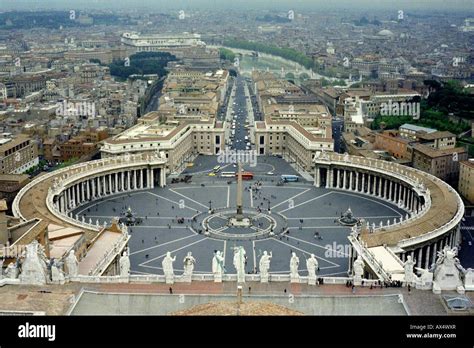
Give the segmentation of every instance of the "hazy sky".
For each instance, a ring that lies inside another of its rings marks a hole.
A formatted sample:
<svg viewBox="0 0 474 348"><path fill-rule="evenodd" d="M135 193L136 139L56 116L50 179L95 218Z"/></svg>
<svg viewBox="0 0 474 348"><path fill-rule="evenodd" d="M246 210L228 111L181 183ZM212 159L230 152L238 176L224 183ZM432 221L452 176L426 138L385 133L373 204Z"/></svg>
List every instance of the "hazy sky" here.
<svg viewBox="0 0 474 348"><path fill-rule="evenodd" d="M474 10L474 0L0 0L0 10L16 10L53 9L71 9L98 8L102 9L145 8L150 8L157 11L175 9L209 9L214 8L265 9L285 10L290 9L309 9L313 10L337 8L356 9L366 10L371 9L402 9L451 10Z"/></svg>

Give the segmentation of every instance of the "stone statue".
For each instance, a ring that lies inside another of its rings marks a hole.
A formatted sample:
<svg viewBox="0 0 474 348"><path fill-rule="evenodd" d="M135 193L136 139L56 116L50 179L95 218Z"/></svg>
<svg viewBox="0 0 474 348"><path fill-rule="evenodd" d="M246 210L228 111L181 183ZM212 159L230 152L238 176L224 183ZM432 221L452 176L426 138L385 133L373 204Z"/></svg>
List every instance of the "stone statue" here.
<svg viewBox="0 0 474 348"><path fill-rule="evenodd" d="M222 282L222 277L224 270L224 259L221 251L216 251L212 260L212 272L214 275L214 282Z"/></svg>
<svg viewBox="0 0 474 348"><path fill-rule="evenodd" d="M360 254L359 254L353 264L354 278L355 281L359 281L363 278L364 272L364 262Z"/></svg>
<svg viewBox="0 0 474 348"><path fill-rule="evenodd" d="M299 281L299 275L298 271L299 263L299 258L297 257L295 252L292 252L292 256L290 260L290 281L293 283L298 283Z"/></svg>
<svg viewBox="0 0 474 348"><path fill-rule="evenodd" d="M65 261L65 262L69 277L74 277L78 275L78 261L76 257L75 252L74 250L70 250L70 251Z"/></svg>
<svg viewBox="0 0 474 348"><path fill-rule="evenodd" d="M65 283L65 277L64 273L62 269L62 266L57 259L54 259L53 263L51 266L51 274L52 282L55 284L61 284L61 285Z"/></svg>
<svg viewBox="0 0 474 348"><path fill-rule="evenodd" d="M127 250L124 250L124 251L119 261L120 269L120 276L123 277L128 277L130 274L130 261L129 256Z"/></svg>
<svg viewBox="0 0 474 348"><path fill-rule="evenodd" d="M416 267L416 269L420 276L418 279L419 281L416 286L417 288L425 290L430 289L432 288L433 278L433 273L428 270L421 268Z"/></svg>
<svg viewBox="0 0 474 348"><path fill-rule="evenodd" d="M38 242L39 241L34 240L33 242L27 245L25 258L22 264L22 271L20 275L20 279L21 283L35 285L45 285L47 282L49 277L48 274L46 258L43 250Z"/></svg>
<svg viewBox="0 0 474 348"><path fill-rule="evenodd" d="M317 272L319 268L319 265L317 259L316 259L314 254L311 254L309 258L306 261L306 265L308 272L308 284L313 285L317 284L316 283Z"/></svg>
<svg viewBox="0 0 474 348"><path fill-rule="evenodd" d="M439 291L444 290L457 290L462 293L464 292L463 282L461 276L464 272L464 268L460 264L459 259L456 257L457 253L457 248L451 248L447 245L442 251L438 252L438 256L434 270L434 288Z"/></svg>
<svg viewBox="0 0 474 348"><path fill-rule="evenodd" d="M195 258L192 256L192 252L188 252L186 256L183 261L184 267L184 271L183 276L186 281L191 282L192 275L196 262Z"/></svg>
<svg viewBox="0 0 474 348"><path fill-rule="evenodd" d="M413 271L414 265L415 265L415 261L413 260L412 259L411 255L408 255L407 258L406 262L404 263L405 281L408 284L415 282L416 278L416 276Z"/></svg>
<svg viewBox="0 0 474 348"><path fill-rule="evenodd" d="M468 268L470 269L467 269L465 274L464 277L464 286L465 290L469 291L473 291L474 289L474 269Z"/></svg>
<svg viewBox="0 0 474 348"><path fill-rule="evenodd" d="M245 282L245 272L246 258L246 254L245 249L241 246L234 248L234 253L233 264L237 272L237 283L241 283Z"/></svg>
<svg viewBox="0 0 474 348"><path fill-rule="evenodd" d="M162 266L166 281L167 284L172 284L174 281L174 276L173 263L176 259L176 255L175 258L171 257L171 252L168 251L165 257L162 262Z"/></svg>
<svg viewBox="0 0 474 348"><path fill-rule="evenodd" d="M17 266L15 262L9 262L11 263L7 266L6 273L6 278L9 279L17 279L19 274L19 271Z"/></svg>
<svg viewBox="0 0 474 348"><path fill-rule="evenodd" d="M267 252L268 251L264 251L259 263L259 268L261 280L262 283L267 283L268 281L269 276L270 262L272 257L272 253L271 251L269 255Z"/></svg>

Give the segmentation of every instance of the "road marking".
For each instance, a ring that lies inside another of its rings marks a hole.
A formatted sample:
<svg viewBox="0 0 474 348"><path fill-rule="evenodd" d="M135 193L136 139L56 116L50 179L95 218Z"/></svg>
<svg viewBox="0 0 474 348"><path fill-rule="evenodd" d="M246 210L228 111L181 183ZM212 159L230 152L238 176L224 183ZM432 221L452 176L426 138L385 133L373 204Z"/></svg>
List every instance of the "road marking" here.
<svg viewBox="0 0 474 348"><path fill-rule="evenodd" d="M141 252L153 249L155 249L162 246L174 243L175 242L183 240L196 236L196 234L193 234L191 235L177 239L163 243L150 247L143 249L138 250L130 253L129 255L132 255L141 253Z"/></svg>
<svg viewBox="0 0 474 348"><path fill-rule="evenodd" d="M301 229L329 229L333 228L333 229L349 227L347 226L303 226L305 227L301 227ZM292 227L288 227L288 229L300 229L300 227L298 226L294 226Z"/></svg>
<svg viewBox="0 0 474 348"><path fill-rule="evenodd" d="M207 238L203 237L203 238L192 243L186 245L182 247L170 251L170 253L174 253L178 251L186 248L201 242L207 240ZM150 267L145 265L160 258L166 256L167 252L163 254L152 259L146 261L138 265L144 267Z"/></svg>
<svg viewBox="0 0 474 348"><path fill-rule="evenodd" d="M251 207L253 207L253 192L251 186L249 188L250 195Z"/></svg>
<svg viewBox="0 0 474 348"><path fill-rule="evenodd" d="M273 206L272 209L274 209L280 205L282 205L284 203L290 201L288 200L292 200L297 197L311 190L312 189L307 189L303 191L285 200L278 204Z"/></svg>
<svg viewBox="0 0 474 348"><path fill-rule="evenodd" d="M175 204L179 206L179 202L176 202L172 200L165 197L159 195L152 192L145 192L149 194L160 198ZM198 209L193 209L187 206L185 206L185 208L193 211L195 211ZM199 213L201 212L200 210Z"/></svg>
<svg viewBox="0 0 474 348"><path fill-rule="evenodd" d="M351 194L337 191L332 191L333 193L357 197L361 199L364 199L375 203L383 206L395 212L398 216L399 217L404 216L396 210L390 206L383 203L379 201L358 195Z"/></svg>
<svg viewBox="0 0 474 348"><path fill-rule="evenodd" d="M140 192L138 192L126 194L118 194L106 199L103 199L92 202L92 204L88 205L83 209L80 211L76 213L79 214L80 214L86 210L91 208L104 202L117 199L123 197L127 197L139 194L148 193L144 191ZM124 203L122 202L115 202L118 203Z"/></svg>
<svg viewBox="0 0 474 348"><path fill-rule="evenodd" d="M309 244L319 248L325 249L323 250L327 251L331 251L337 254L340 254L347 257L350 255L343 252L339 252L330 247L330 244L324 247L320 245L307 241L291 236L287 236L291 239L297 240L297 241Z"/></svg>
<svg viewBox="0 0 474 348"><path fill-rule="evenodd" d="M230 186L228 186L227 189L228 189L227 196L227 208L231 207L230 206Z"/></svg>
<svg viewBox="0 0 474 348"><path fill-rule="evenodd" d="M163 225L165 226L133 226L133 229L142 228L154 228L169 229L169 226L167 225ZM172 226L172 229L184 229L189 228L186 226Z"/></svg>
<svg viewBox="0 0 474 348"><path fill-rule="evenodd" d="M194 203L199 205L207 209L208 207L203 204L188 197L172 189L169 189L169 191L174 193L189 200L189 201L194 202Z"/></svg>
<svg viewBox="0 0 474 348"><path fill-rule="evenodd" d="M282 213L295 208L302 205L306 204L310 202L324 197L333 193L334 192L329 192L327 193L314 198L301 203L296 205L291 208L289 208L279 211L279 213Z"/></svg>
<svg viewBox="0 0 474 348"><path fill-rule="evenodd" d="M307 220L331 220L338 219L341 217L339 216L336 216L332 217L308 217L288 218L285 219L289 220L298 220L302 219ZM359 218L362 218L366 219L387 218L398 218L399 216L392 215L390 216L363 216Z"/></svg>
<svg viewBox="0 0 474 348"><path fill-rule="evenodd" d="M288 246L293 250L293 249L298 250L304 254L304 255L308 254L312 254L310 252L306 251L295 246L279 240L280 239L274 239L275 241ZM340 265L334 262L328 260L322 257L315 255L315 258L322 260L335 266L332 267L340 267Z"/></svg>

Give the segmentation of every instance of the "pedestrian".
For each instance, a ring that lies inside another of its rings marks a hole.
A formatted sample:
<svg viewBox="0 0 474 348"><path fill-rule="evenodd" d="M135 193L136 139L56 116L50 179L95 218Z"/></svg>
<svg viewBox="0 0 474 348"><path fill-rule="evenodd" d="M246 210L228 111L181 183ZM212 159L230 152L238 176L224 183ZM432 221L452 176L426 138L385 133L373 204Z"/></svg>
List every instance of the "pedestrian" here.
<svg viewBox="0 0 474 348"><path fill-rule="evenodd" d="M287 289L285 287L284 291L285 295L287 293Z"/></svg>
<svg viewBox="0 0 474 348"><path fill-rule="evenodd" d="M352 285L352 293L355 294L355 285Z"/></svg>
<svg viewBox="0 0 474 348"><path fill-rule="evenodd" d="M171 286L169 289L169 293L172 294L173 294L173 291Z"/></svg>
<svg viewBox="0 0 474 348"><path fill-rule="evenodd" d="M251 287L249 287L249 294L251 291Z"/></svg>
<svg viewBox="0 0 474 348"><path fill-rule="evenodd" d="M410 295L411 290L411 286L409 283L407 287L408 287L408 292Z"/></svg>

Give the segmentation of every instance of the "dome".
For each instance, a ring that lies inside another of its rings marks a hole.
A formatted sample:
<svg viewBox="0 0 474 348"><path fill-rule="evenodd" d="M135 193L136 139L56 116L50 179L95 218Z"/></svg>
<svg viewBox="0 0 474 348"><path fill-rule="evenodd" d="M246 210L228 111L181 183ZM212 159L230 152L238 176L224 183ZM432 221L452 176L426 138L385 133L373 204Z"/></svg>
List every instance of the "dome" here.
<svg viewBox="0 0 474 348"><path fill-rule="evenodd" d="M385 30L381 30L380 33L379 31L377 35L382 36L392 36L394 35L393 32L389 31L391 30L383 29Z"/></svg>

